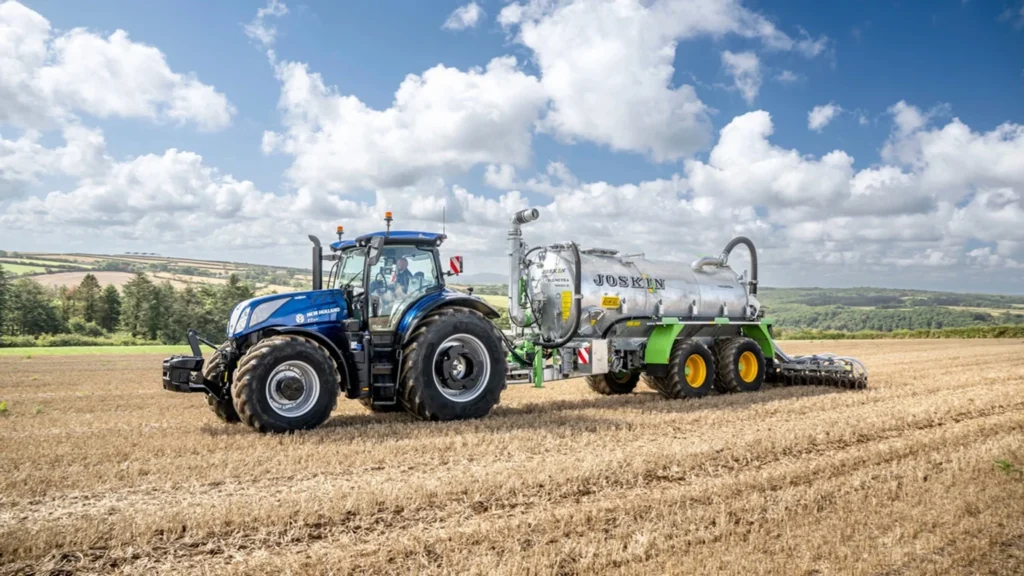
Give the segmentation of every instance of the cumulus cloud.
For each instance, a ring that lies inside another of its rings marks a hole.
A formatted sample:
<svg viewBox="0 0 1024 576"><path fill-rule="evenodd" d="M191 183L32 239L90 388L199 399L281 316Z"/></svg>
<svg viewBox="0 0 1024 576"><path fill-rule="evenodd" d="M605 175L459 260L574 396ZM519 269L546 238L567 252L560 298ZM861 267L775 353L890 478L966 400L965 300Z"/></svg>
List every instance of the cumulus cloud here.
<svg viewBox="0 0 1024 576"><path fill-rule="evenodd" d="M229 126L235 110L224 95L191 75L171 71L162 52L156 48L131 40L126 31L118 30L105 37L78 27L59 35L54 34L49 22L39 14L15 1L0 3L0 123L31 129L48 129L73 120L82 112L101 117L143 118L159 122L191 123L203 130L217 130Z"/></svg>
<svg viewBox="0 0 1024 576"><path fill-rule="evenodd" d="M484 13L481 7L475 2L471 2L456 9L448 16L441 28L451 30L462 30L475 27Z"/></svg>
<svg viewBox="0 0 1024 576"><path fill-rule="evenodd" d="M759 58L754 52L748 52L735 53L725 50L721 55L724 70L733 78L735 88L740 92L747 103L752 104L758 94L762 81Z"/></svg>
<svg viewBox="0 0 1024 576"><path fill-rule="evenodd" d="M531 50L541 72L541 83L551 99L551 108L543 123L543 127L565 141L588 140L616 150L644 153L656 161L676 160L690 155L708 144L712 132L708 109L691 85L675 85L673 79L677 42L702 37L718 38L730 35L759 40L768 50L793 50L812 57L824 50L828 38L812 39L804 33L795 41L763 16L742 6L738 0L656 0L652 2L583 0L534 0L507 4L498 15L498 22L513 34L514 39ZM752 73L748 56L741 89L745 97L756 93L760 83L760 72Z"/></svg>
<svg viewBox="0 0 1024 576"><path fill-rule="evenodd" d="M833 103L815 106L812 110L808 112L808 129L820 132L843 110L840 106Z"/></svg>
<svg viewBox="0 0 1024 576"><path fill-rule="evenodd" d="M392 106L383 110L372 109L354 96L343 95L323 82L322 77L301 63L283 63L277 67L282 89L279 107L283 115L284 132L264 135L263 150L284 152L295 159L287 175L297 187L309 187L345 193L356 189L395 188L413 184L426 177L464 171L478 164L499 163L525 165L531 154L532 129L547 100L537 79L519 70L515 57L494 58L486 67L463 71L438 64L421 75L409 74L397 89Z"/></svg>

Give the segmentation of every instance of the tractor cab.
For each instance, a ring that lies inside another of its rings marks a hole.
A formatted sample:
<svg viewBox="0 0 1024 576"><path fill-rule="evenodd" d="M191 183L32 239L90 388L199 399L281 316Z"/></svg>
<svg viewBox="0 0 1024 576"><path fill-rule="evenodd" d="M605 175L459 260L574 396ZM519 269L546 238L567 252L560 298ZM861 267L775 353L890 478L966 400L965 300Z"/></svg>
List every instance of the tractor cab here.
<svg viewBox="0 0 1024 576"><path fill-rule="evenodd" d="M342 290L351 306L351 317L359 320L363 327L372 331L396 330L403 315L424 296L445 291L444 275L441 271L438 248L445 238L443 234L410 231L374 232L349 241L340 240L331 244L332 255L326 259L335 261L324 279L325 288Z"/></svg>

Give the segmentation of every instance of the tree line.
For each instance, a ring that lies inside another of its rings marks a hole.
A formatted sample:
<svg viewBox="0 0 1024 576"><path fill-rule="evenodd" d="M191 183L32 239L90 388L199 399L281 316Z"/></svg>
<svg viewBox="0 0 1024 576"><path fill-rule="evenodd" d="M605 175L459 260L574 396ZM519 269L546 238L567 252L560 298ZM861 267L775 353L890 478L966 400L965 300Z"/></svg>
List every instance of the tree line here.
<svg viewBox="0 0 1024 576"><path fill-rule="evenodd" d="M223 285L203 284L176 289L167 281L155 282L143 272L139 272L119 290L115 285L102 286L94 274L88 272L77 286L53 288L44 286L29 277L13 279L0 265L0 334L16 345L43 335L74 335L86 338L110 338L117 336L124 340L170 343L183 343L187 329L193 328L210 337L223 334L230 312L238 302L253 297L254 289L232 273Z"/></svg>

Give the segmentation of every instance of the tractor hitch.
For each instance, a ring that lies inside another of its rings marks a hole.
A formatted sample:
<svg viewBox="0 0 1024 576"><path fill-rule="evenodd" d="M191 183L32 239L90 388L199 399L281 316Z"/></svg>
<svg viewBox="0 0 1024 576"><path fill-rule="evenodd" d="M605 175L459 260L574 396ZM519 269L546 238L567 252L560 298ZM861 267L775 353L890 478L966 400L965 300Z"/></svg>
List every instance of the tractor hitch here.
<svg viewBox="0 0 1024 576"><path fill-rule="evenodd" d="M164 390L187 393L192 392L202 392L213 393L213 387L208 385L202 373L204 361L199 344L202 343L215 349L215 345L199 335L193 328L187 331L187 339L193 355L174 355L164 360L162 379Z"/></svg>

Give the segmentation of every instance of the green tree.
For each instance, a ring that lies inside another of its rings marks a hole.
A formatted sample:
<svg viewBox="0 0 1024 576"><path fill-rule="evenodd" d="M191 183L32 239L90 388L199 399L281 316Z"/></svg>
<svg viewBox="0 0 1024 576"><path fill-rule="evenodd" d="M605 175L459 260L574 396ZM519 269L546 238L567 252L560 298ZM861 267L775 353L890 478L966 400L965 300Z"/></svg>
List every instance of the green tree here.
<svg viewBox="0 0 1024 576"><path fill-rule="evenodd" d="M4 333L4 329L7 324L9 295L10 293L10 281L6 271L4 270L2 265L0 265L0 334Z"/></svg>
<svg viewBox="0 0 1024 576"><path fill-rule="evenodd" d="M121 299L117 289L114 285L108 285L103 290L99 299L99 309L97 323L105 330L109 332L116 330L120 322L121 312Z"/></svg>
<svg viewBox="0 0 1024 576"><path fill-rule="evenodd" d="M77 287L68 288L67 286L60 286L57 290L57 299L59 314L62 323L65 327L76 314L77 304ZM63 332L64 330L58 330Z"/></svg>
<svg viewBox="0 0 1024 576"><path fill-rule="evenodd" d="M22 278L13 283L10 288L8 304L9 308L9 324L15 332L20 334L35 335L60 332L63 327L58 310L54 307L52 298L42 286L30 278Z"/></svg>
<svg viewBox="0 0 1024 576"><path fill-rule="evenodd" d="M81 304L80 309L82 319L87 322L98 322L101 305L101 287L96 277L91 273L87 273L79 285L77 291L77 301Z"/></svg>
<svg viewBox="0 0 1024 576"><path fill-rule="evenodd" d="M174 296L174 288L167 280L158 285L154 286L149 304L146 329L147 339L160 339L166 342L173 342L179 339L169 335L169 331L173 312Z"/></svg>
<svg viewBox="0 0 1024 576"><path fill-rule="evenodd" d="M151 323L149 317L151 311L155 288L153 284L145 273L139 271L133 279L127 282L123 288L123 294L121 322L123 328L135 337L148 336Z"/></svg>

